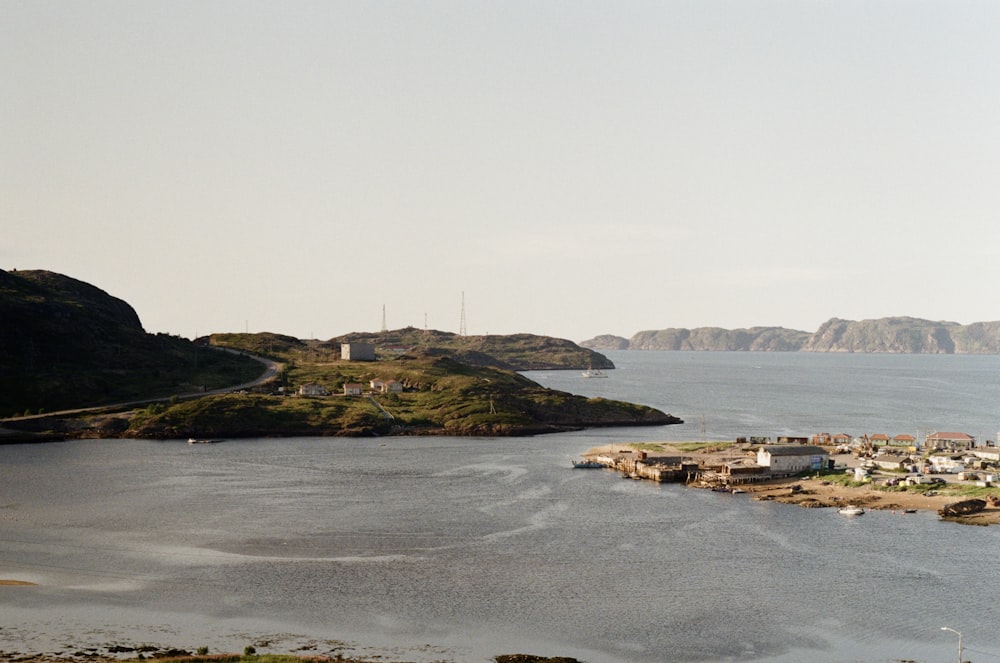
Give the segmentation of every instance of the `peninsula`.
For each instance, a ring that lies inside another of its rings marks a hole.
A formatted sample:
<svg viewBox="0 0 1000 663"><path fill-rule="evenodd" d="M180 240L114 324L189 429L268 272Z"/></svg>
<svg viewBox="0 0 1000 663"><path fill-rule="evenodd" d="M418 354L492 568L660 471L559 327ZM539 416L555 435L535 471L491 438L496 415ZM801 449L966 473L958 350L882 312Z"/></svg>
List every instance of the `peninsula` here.
<svg viewBox="0 0 1000 663"><path fill-rule="evenodd" d="M954 522L970 525L1000 525L1000 488L953 472L924 475L918 480L896 472L868 472L863 469L872 464L869 453L826 447L827 469L772 473L757 464L761 444L744 441L730 442L708 442L617 443L591 448L582 454L585 460L631 478L667 482L681 482L690 487L709 489L730 496L789 504L807 508L839 508L850 505L902 515L915 511L934 511ZM982 500L982 508L969 513L949 512L948 507L970 500ZM771 445L771 447L808 448L798 444Z"/></svg>
<svg viewBox="0 0 1000 663"><path fill-rule="evenodd" d="M540 386L519 372L543 369L576 370L615 367L604 355L563 339L532 335L468 336L412 328L376 333L353 333L325 341L303 340L278 334L215 334L192 341L167 335L145 333L133 307L91 285L44 270L0 273L0 442L85 437L112 437L218 439L265 436L482 435L525 435L611 426L653 426L683 423L679 418L646 406L599 398L588 398Z"/></svg>

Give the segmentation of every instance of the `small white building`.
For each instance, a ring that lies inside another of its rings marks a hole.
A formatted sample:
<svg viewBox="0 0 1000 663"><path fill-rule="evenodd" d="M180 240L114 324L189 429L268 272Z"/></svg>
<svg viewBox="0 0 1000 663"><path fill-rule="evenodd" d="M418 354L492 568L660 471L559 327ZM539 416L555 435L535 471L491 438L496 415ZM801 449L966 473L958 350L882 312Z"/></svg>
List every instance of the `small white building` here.
<svg viewBox="0 0 1000 663"><path fill-rule="evenodd" d="M344 395L349 396L358 396L362 395L363 391L363 385L356 383L344 383Z"/></svg>
<svg viewBox="0 0 1000 663"><path fill-rule="evenodd" d="M376 378L369 381L370 387L373 392L384 393L401 393L403 389L402 383L394 379L384 380Z"/></svg>
<svg viewBox="0 0 1000 663"><path fill-rule="evenodd" d="M819 470L827 468L829 456L828 452L821 447L810 445L790 444L786 445L764 445L759 448L757 454L757 465L770 468L772 474L793 474L810 470Z"/></svg>
<svg viewBox="0 0 1000 663"><path fill-rule="evenodd" d="M297 392L299 396L328 396L328 389L323 385L315 383L308 383L300 386Z"/></svg>

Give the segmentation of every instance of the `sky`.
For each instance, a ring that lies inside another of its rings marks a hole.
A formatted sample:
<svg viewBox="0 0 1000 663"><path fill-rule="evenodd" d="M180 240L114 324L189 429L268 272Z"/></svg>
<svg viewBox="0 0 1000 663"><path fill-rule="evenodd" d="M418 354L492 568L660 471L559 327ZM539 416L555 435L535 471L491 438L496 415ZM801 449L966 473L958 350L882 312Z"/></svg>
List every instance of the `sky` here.
<svg viewBox="0 0 1000 663"><path fill-rule="evenodd" d="M0 1L0 269L45 269L90 283L134 306L147 331L193 337L218 332L269 331L309 339L410 326L456 332L475 334L534 333L576 340L665 328L780 326L812 332L831 317L857 320L902 315L964 323L1000 320L1000 39L1000 3L977 0L751 0L257 1Z"/></svg>

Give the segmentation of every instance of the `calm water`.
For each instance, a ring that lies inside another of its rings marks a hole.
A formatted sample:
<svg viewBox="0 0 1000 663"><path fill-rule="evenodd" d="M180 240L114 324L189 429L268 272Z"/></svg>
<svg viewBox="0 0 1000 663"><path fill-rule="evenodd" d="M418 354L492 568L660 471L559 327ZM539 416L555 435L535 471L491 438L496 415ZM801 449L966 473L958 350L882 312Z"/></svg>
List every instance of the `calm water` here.
<svg viewBox="0 0 1000 663"><path fill-rule="evenodd" d="M721 439L753 434L959 430L995 439L1000 357L644 353L611 353L619 368L606 380L584 380L576 372L530 374L547 386L651 404L687 419L686 426L598 431L523 439L424 438L251 440L214 445L114 440L0 447L0 577L39 582L39 587L0 587L0 650L54 652L113 642L236 650L265 638L274 652L314 645L316 653L359 653L396 660L488 662L494 654L522 651L579 657L593 663L685 661L954 661L957 639L940 626L962 630L967 660L1000 660L996 600L1000 527L972 528L942 523L930 514L873 513L859 519L675 486L623 481L611 472L569 470L570 460L592 446L623 440Z"/></svg>

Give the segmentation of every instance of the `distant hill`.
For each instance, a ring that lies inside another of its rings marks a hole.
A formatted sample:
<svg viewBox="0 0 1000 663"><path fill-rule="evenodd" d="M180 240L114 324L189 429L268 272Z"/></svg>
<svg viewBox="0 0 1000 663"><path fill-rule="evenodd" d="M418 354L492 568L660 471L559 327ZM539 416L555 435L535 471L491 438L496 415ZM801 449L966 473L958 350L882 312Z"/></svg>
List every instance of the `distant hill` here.
<svg viewBox="0 0 1000 663"><path fill-rule="evenodd" d="M262 374L261 364L248 358L201 347L187 340L167 335L146 333L135 310L126 302L82 281L48 271L0 271L0 416L96 405L200 390L248 381Z"/></svg>
<svg viewBox="0 0 1000 663"><path fill-rule="evenodd" d="M832 318L813 333L776 327L759 327L732 330L710 327L690 329L677 328L638 332L630 339L605 334L583 342L582 346L597 350L618 350L755 351L944 354L1000 354L1000 322L979 322L967 325L943 321L932 321L909 317L889 317L878 319L855 321Z"/></svg>
<svg viewBox="0 0 1000 663"><path fill-rule="evenodd" d="M375 333L353 333L331 339L330 343L337 347L342 343L359 342L370 343L378 347L403 349L426 352L432 349L434 353L446 356L465 364L477 366L492 366L514 371L576 369L615 369L614 364L604 355L565 339L523 333L506 335L464 336L452 333L408 327L400 330Z"/></svg>

